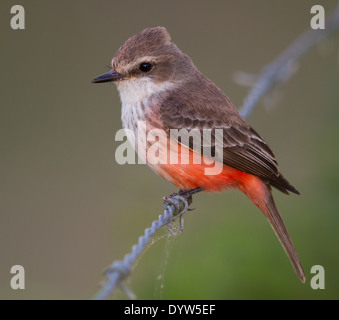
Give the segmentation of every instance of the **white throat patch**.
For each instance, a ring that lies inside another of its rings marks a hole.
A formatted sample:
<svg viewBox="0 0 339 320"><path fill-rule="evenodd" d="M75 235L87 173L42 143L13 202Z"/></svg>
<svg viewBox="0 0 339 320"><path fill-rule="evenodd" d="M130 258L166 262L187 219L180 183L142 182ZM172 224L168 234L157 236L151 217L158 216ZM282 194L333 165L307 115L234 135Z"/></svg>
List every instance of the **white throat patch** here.
<svg viewBox="0 0 339 320"><path fill-rule="evenodd" d="M161 92L170 89L174 86L172 82L167 81L160 83L156 83L149 78L143 77L145 78L131 78L127 80L123 80L116 82L117 88L120 94L120 98L123 106L126 105L134 105L140 103L146 103L149 98L153 95L156 95Z"/></svg>
<svg viewBox="0 0 339 320"><path fill-rule="evenodd" d="M119 92L122 105L122 123L124 128L135 130L138 121L145 121L145 113L150 107L154 106L158 103L159 99L159 93L160 93L166 90L170 90L175 85L172 82L154 83L151 79L147 78L134 78L126 80L122 80L116 83Z"/></svg>

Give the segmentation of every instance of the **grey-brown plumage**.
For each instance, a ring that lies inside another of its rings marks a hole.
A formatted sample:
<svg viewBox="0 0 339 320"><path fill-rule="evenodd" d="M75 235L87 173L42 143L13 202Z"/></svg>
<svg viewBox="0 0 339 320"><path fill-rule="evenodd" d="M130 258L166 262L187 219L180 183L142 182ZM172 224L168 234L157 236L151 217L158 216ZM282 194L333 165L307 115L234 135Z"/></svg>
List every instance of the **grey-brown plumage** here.
<svg viewBox="0 0 339 320"><path fill-rule="evenodd" d="M242 119L237 110L226 95L213 83L196 69L196 74L186 86L178 88L169 93L162 103L159 112L165 127L169 129L175 128L198 129L212 129L212 137L215 129L223 129L223 160L225 164L240 170L257 176L261 178L268 184L287 194L289 191L300 194L282 175L279 171L278 164L271 149L255 130ZM199 98L197 104L196 92L199 92Z"/></svg>
<svg viewBox="0 0 339 320"><path fill-rule="evenodd" d="M301 281L305 282L305 275L294 246L272 197L271 186L287 194L290 192L300 194L281 174L275 157L269 146L261 137L240 115L228 97L210 80L198 71L189 56L185 54L172 42L166 29L162 27L146 29L128 39L116 53L112 61L112 70L105 74L93 80L93 82L101 82L114 81L119 91L122 103L122 121L124 127L137 132L137 122L141 120L146 121L148 126L152 128L165 130L170 141L170 129L202 130L207 129L212 131L212 148L217 144L215 130L221 129L223 134L222 142L222 153L223 170L220 178L199 175L201 168L190 166L166 164L151 166L156 172L182 189L187 190L193 186L212 191L223 188L214 187L214 183L221 184L226 189L230 187L236 187L243 191L265 215L279 239ZM189 142L185 144L180 140L182 146L191 150L193 147ZM199 152L203 155L203 145L202 143Z"/></svg>
<svg viewBox="0 0 339 320"><path fill-rule="evenodd" d="M140 77L147 76L156 82L169 81L174 81L181 84L162 94L159 112L164 128L169 129L185 128L189 130L194 129L223 129L223 144L224 148L223 159L225 164L240 170L260 177L268 184L287 194L289 191L300 194L283 176L279 171L278 165L272 150L253 128L244 121L228 97L214 83L199 72L189 57L180 51L175 44L171 42L171 38L165 28L160 27L146 29L127 40L119 49L113 58L113 68L119 72L136 75ZM125 71L121 66L128 65L144 57L153 57L155 67L152 73L145 75L138 69L138 63Z"/></svg>

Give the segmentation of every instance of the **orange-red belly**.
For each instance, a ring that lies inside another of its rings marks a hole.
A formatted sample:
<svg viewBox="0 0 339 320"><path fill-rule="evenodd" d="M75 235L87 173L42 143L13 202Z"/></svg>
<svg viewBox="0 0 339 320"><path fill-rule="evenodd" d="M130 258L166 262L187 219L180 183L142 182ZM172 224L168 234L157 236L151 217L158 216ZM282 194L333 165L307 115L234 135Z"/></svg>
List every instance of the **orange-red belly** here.
<svg viewBox="0 0 339 320"><path fill-rule="evenodd" d="M211 168L215 166L215 164L208 164L211 162L206 162L203 156L185 146L181 145L178 146L177 151L170 148L171 145L168 138L167 149L167 153L163 154L162 163L152 164L147 161L148 165L158 174L175 185L181 190L189 190L200 187L208 191L218 192L232 188L238 188L249 196L251 193L256 192L263 187L263 182L257 177L226 165L219 163L220 167L220 173L213 175L206 174L206 168ZM189 154L189 162L187 165L181 162L181 155L186 153ZM200 163L194 163L193 160L194 156L200 158ZM178 159L178 163L174 164L171 163L171 159Z"/></svg>

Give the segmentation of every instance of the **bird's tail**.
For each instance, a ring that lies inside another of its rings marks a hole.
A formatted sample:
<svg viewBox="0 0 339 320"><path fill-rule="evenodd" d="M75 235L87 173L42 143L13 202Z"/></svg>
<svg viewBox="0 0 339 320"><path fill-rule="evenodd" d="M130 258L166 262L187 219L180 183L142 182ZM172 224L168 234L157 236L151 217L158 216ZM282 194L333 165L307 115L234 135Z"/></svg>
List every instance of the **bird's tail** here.
<svg viewBox="0 0 339 320"><path fill-rule="evenodd" d="M305 276L304 271L290 236L285 225L275 204L272 196L269 191L269 196L265 203L266 210L263 212L270 224L278 238L286 253L289 258L294 269L296 274L303 283L305 283Z"/></svg>
<svg viewBox="0 0 339 320"><path fill-rule="evenodd" d="M280 242L291 262L296 274L303 283L305 283L305 275L303 269L296 251L290 236L285 225L275 204L271 192L270 187L268 186L258 178L253 180L252 187L242 188L242 190L263 213L269 222ZM258 193L259 189L261 191L259 196Z"/></svg>

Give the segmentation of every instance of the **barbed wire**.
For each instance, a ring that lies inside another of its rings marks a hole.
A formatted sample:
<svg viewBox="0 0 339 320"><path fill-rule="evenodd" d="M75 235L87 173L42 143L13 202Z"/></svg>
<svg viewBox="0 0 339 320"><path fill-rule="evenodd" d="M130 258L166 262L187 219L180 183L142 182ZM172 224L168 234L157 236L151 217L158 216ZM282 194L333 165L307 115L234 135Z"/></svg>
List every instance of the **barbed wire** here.
<svg viewBox="0 0 339 320"><path fill-rule="evenodd" d="M285 82L290 78L293 73L288 70L291 63L295 62L312 47L331 34L339 29L339 2L336 8L327 20L325 29L308 30L302 34L280 55L275 60L264 67L261 73L257 76L252 88L239 111L242 116L246 118L250 115L262 97L264 97L272 88L277 82ZM93 299L98 300L108 299L118 286L130 299L135 299L134 293L122 283L133 271L133 264L139 256L154 234L161 228L167 225L170 232L174 233L171 224L176 218L180 217L180 230L183 231L183 216L188 210L191 201L186 197L179 195L174 196L164 198L164 207L163 214L158 216L158 220L153 221L151 227L146 229L143 236L139 237L137 244L133 246L131 252L125 255L124 260L115 261L108 267L105 273L107 279Z"/></svg>
<svg viewBox="0 0 339 320"><path fill-rule="evenodd" d="M185 197L178 195L171 197L166 197L164 201L164 213L158 217L158 220L152 222L151 227L146 229L143 236L139 237L138 243L132 247L132 251L124 257L123 261L115 261L108 267L105 273L107 280L100 290L94 298L96 300L100 300L107 299L113 292L117 286L131 299L135 298L134 294L121 282L128 277L132 270L132 265L148 243L155 232L164 226L168 225L169 231L173 234L173 230L171 224L177 216L180 218L180 230L183 231L183 214L187 212L189 205L189 201Z"/></svg>
<svg viewBox="0 0 339 320"><path fill-rule="evenodd" d="M286 82L294 72L290 71L294 69L289 67L312 47L331 34L335 31L339 29L339 2L332 14L326 19L325 29L319 29L315 30L311 28L302 34L284 51L272 62L266 65L258 76L246 75L250 78L257 79L253 85L251 90L245 99L243 104L239 109L240 114L245 118L249 116L261 98L278 82Z"/></svg>

